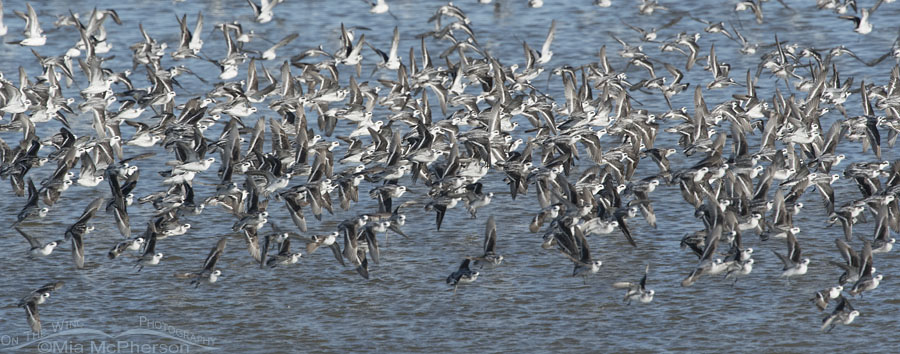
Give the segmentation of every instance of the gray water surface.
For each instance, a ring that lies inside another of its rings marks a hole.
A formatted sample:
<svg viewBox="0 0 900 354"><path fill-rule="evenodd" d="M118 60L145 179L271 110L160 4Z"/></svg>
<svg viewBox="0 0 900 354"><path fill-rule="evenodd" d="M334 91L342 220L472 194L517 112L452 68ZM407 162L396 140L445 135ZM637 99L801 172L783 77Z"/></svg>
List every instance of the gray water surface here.
<svg viewBox="0 0 900 354"><path fill-rule="evenodd" d="M540 234L529 233L527 225L539 207L533 190L515 200L501 193L472 220L461 206L448 212L441 231L435 231L433 212L423 211L422 204L407 209L409 240L393 234L382 245L382 263L371 267L372 280L364 280L350 267L340 267L326 248L305 256L296 266L260 270L246 251L240 235L233 235L219 264L225 275L216 285L194 287L172 276L175 271L196 271L219 236L230 235L234 216L211 206L200 215L187 218L192 227L187 234L160 241L156 248L167 255L161 264L137 273L129 259L108 260L105 253L121 238L112 215L101 211L91 223L97 228L86 239L87 270L75 270L66 244L44 259L26 260L27 243L11 229L0 235L0 351L32 341L23 310L14 305L19 298L52 279L67 282L40 310L45 336L71 329L92 329L111 335L75 334L40 340L19 350L28 352L51 351L122 340L143 344L183 344L193 338L186 348L198 352L203 344L227 352L632 352L897 352L896 315L900 298L893 271L898 267L896 252L876 256L876 267L885 274L881 287L852 302L862 314L853 324L823 335L819 328L824 315L809 302L815 291L832 286L842 271L826 262L840 259L832 240L843 235L840 227L826 228L824 208L817 193L808 191L801 200L807 207L795 219L804 255L812 260L808 274L790 281L780 279L781 263L769 250L786 251L782 240L762 242L753 234L745 235L744 244L755 249L755 270L732 287L730 282L710 276L685 289L679 283L695 266L697 257L677 247L682 235L704 228L675 186L662 186L652 195L659 226L651 229L641 217L629 221L639 247L631 248L619 232L590 238L594 257L603 261L601 273L586 280L571 277L572 263L555 250L542 250ZM524 1L500 1L484 6L468 0L455 3L467 13L480 44L505 65L524 64L521 41L539 49L553 18L558 21L553 58L535 85L563 102L561 79L556 75L546 87L549 68L595 62L603 44L613 66L621 70L626 62L615 54L621 47L608 33L636 45L640 39L620 21L643 27L658 27L684 10L697 18L734 23L750 41L773 44L776 33L782 42L823 49L843 44L868 61L888 52L898 33L899 4L883 4L872 18L876 29L865 37L852 32L853 24L828 11L816 11L813 1L792 1L793 12L772 1L765 3L765 23L759 26L748 12L734 13L734 1L663 1L672 11L659 10L652 16L637 15L637 1L616 0L611 8L594 7L589 0L547 1L541 9L530 9ZM130 45L142 41L138 23L156 40L176 47L179 34L176 17L186 13L191 29L198 11L205 17L203 53L217 59L224 55L224 40L213 25L236 20L259 36L244 49L263 50L287 34L298 31L300 37L279 52L279 59L262 64L275 73L285 58L321 44L331 53L337 48L341 24L369 28L355 30L374 45L387 51L394 26L401 28L400 54L406 64L410 46L421 61L418 34L434 29L427 19L442 1L389 1L393 15L373 15L362 1L287 1L276 8L276 19L267 24L254 23L246 1L136 1L130 3L74 0L33 2L49 41L35 50L43 55L61 55L80 38L71 27L55 30L52 21L69 10L85 15L92 7L116 9L124 24L105 23L114 58L103 65L117 71L131 68ZM95 196L111 195L105 182L96 188L71 187L46 218L24 222L20 227L46 241L58 238ZM485 221L493 214L497 221L502 266L484 268L476 283L461 286L455 296L444 281L465 256L480 255ZM719 59L732 65L731 76L741 83L748 68L755 72L761 54L741 56L738 45L721 35L702 33L705 25L687 17L659 33L662 40L681 32L701 32L701 54L714 42ZM138 161L143 177L134 194L141 196L161 190L158 174L172 157L158 145L149 149L126 147L126 156L147 150L159 153L154 158ZM373 185L364 182L358 205L323 216L321 223L308 215L310 235L330 233L341 220L377 209L367 192ZM15 82L20 65L33 77L41 70L28 48L0 43L0 72ZM835 58L841 76L885 85L894 62L890 59L870 68L846 56ZM648 286L657 292L652 303L624 305L612 282L639 279L647 263L651 264ZM14 197L8 182L0 183L0 223L11 225L26 199ZM3 42L20 39L23 22L11 13L25 10L24 2L6 0L3 11L10 30ZM692 88L673 99L673 105L692 107L693 86L708 83L712 75L696 67L685 75ZM211 86L184 75L176 99L180 103L209 91ZM198 199L214 193L218 163L194 180ZM215 83L218 68L202 60L174 62L167 55L163 65L183 64ZM850 156L835 172L854 162L875 160L856 143L842 142L837 151ZM660 115L668 109L660 96L634 92L640 107ZM149 204L129 207L133 227L139 233L155 211ZM746 90L741 86L703 92L710 108ZM843 178L835 184L838 205L860 197L854 182ZM361 81L395 77L393 73L368 74L380 59L366 48ZM272 200L269 218L284 228L294 228L282 202ZM659 52L654 43L643 43L645 53L683 68L682 55ZM68 116L76 135L92 134L90 114ZM508 191L501 172L492 171L483 181L489 191ZM777 82L764 72L758 84L761 97L771 98ZM427 188L420 183L400 199L427 202ZM136 328L160 330L183 340L136 334L117 335ZM686 157L680 152L670 158L674 169L692 166L701 156ZM449 43L429 40L428 45L437 65L447 65L438 55ZM676 147L677 135L661 132L656 147ZM38 136L48 137L58 130L59 122L38 124ZM642 162L635 179L658 173L653 162ZM37 182L53 171L52 163L28 173ZM862 114L857 93L845 104L851 115ZM143 67L131 74L137 87L149 86ZM244 120L251 127L259 117L278 117L260 104L260 113ZM853 231L871 238L873 218ZM627 72L632 82L648 76L645 70L632 68ZM0 134L10 146L22 138L18 131ZM894 161L900 154L885 145L883 159ZM833 111L823 118L825 128L841 115ZM616 146L618 139L604 136L604 148ZM752 151L758 149L759 135L749 136ZM79 97L77 86L65 90L67 97ZM82 71L74 68L80 85L86 85ZM344 83L354 70L341 67ZM205 134L216 138L221 124ZM235 80L246 78L246 63ZM345 143L334 154L342 157ZM382 108L375 119L387 117ZM527 136L521 127L514 136ZM134 131L123 127L126 138Z"/></svg>

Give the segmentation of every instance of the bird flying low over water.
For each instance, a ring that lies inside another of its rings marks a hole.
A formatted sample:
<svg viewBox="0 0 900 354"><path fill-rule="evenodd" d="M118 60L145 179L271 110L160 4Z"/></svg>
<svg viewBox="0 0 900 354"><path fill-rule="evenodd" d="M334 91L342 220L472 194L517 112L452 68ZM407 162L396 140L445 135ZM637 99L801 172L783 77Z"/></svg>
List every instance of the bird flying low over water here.
<svg viewBox="0 0 900 354"><path fill-rule="evenodd" d="M30 248L28 251L28 256L46 256L50 255L53 251L59 244L63 242L62 240L53 241L46 243L42 243L33 236L25 232L19 228L15 226L15 230L21 235L29 242Z"/></svg>
<svg viewBox="0 0 900 354"><path fill-rule="evenodd" d="M827 332L831 332L838 324L849 325L860 315L859 311L855 309L845 297L840 296L838 304L834 309L831 314L822 319L822 323L821 330Z"/></svg>
<svg viewBox="0 0 900 354"><path fill-rule="evenodd" d="M645 268L644 275L638 283L630 282L619 282L613 283L613 287L623 289L627 289L626 293L623 299L623 301L629 304L636 299L643 303L648 303L652 301L655 291L651 289L646 289L647 276L649 272L649 263Z"/></svg>
<svg viewBox="0 0 900 354"><path fill-rule="evenodd" d="M488 218L485 229L485 235L483 249L483 255L469 258L474 261L474 265L480 265L482 266L486 263L495 265L499 265L503 260L503 256L495 252L497 237L497 229L494 217L493 215Z"/></svg>
<svg viewBox="0 0 900 354"><path fill-rule="evenodd" d="M191 284L198 288L201 282L209 284L215 283L222 274L221 270L216 268L217 263L224 252L227 241L227 237L221 237L206 258L203 266L199 272L183 272L175 273L175 278L186 279L191 279Z"/></svg>
<svg viewBox="0 0 900 354"><path fill-rule="evenodd" d="M468 259L464 259L457 270L452 273L446 278L446 283L452 286L455 294L459 284L466 284L474 282L479 276L479 271L472 271L469 266L471 261Z"/></svg>
<svg viewBox="0 0 900 354"><path fill-rule="evenodd" d="M793 232L788 232L787 239L787 245L788 251L786 255L783 255L775 251L772 252L782 261L784 266L783 269L782 277L791 277L806 274L810 262L809 258L801 258L802 255L798 240Z"/></svg>
<svg viewBox="0 0 900 354"><path fill-rule="evenodd" d="M41 319L38 310L38 305L44 304L53 292L59 289L64 285L64 281L55 281L47 284L33 291L18 301L17 306L25 309L27 321L33 333L40 333L42 329Z"/></svg>

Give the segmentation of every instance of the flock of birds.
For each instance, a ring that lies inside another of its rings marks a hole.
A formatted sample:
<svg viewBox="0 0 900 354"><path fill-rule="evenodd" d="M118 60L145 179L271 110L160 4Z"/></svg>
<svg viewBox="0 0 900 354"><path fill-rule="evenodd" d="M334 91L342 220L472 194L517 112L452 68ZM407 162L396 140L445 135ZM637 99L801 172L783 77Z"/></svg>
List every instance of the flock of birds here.
<svg viewBox="0 0 900 354"><path fill-rule="evenodd" d="M156 40L139 25L143 41L132 44L132 69L107 67L108 27L122 25L115 10L94 10L87 15L61 14L55 24L81 34L66 53L39 53L47 39L33 6L25 4L23 37L18 38L0 21L0 33L10 43L31 47L42 73L31 77L20 66L16 83L6 76L0 82L0 110L9 123L0 125L1 132L22 132L17 144L0 143L0 177L10 180L12 194L26 198L13 227L28 241L29 257L50 257L56 248L68 244L76 271L85 267L85 245L98 213L112 214L123 241L110 245L109 260L131 258L137 271L164 263L166 239L191 232L186 219L202 213L230 213L236 221L215 244L197 271L175 273L195 285L216 282L223 272L217 265L230 239L240 237L259 267L287 267L323 247L330 248L337 263L353 267L368 280L389 232L404 236L405 215L415 206L435 214L435 229L440 230L445 214L462 203L472 218L503 191L491 191L479 181L488 174L503 174L511 200L536 205L529 230L542 236L542 247L574 267L571 275L585 277L602 271L602 261L591 252L590 237L613 233L635 248L643 242L629 227L640 214L649 227L657 227L652 194L665 185L678 190L705 227L682 238L680 246L698 257L697 265L685 265L684 287L717 274L733 283L753 270L755 252L741 241L751 233L765 242L785 242L787 253L774 252L784 264L782 278L802 277L812 266L801 250L805 233L793 224L806 192L814 190L827 213L821 224L841 224L845 237L834 240L841 261L828 261L845 272L810 301L823 311L836 304L822 322L822 330L853 322L860 313L849 300L877 288L884 276L874 268L875 255L889 253L900 230L900 161L881 161L882 147L892 147L900 131L900 66L895 65L883 85L840 77L836 58L847 54L872 67L887 58L900 59L900 43L876 61L865 62L843 46L827 49L803 48L776 40L771 46L750 42L734 27L669 11L654 0L642 0L640 14L665 16L667 23L658 29L626 25L639 34L640 45L615 38L627 66L615 69L607 60L607 47L599 47L599 61L575 67L561 64L550 68L556 21L552 21L539 51L522 42L524 65L505 65L480 44L468 15L451 2L439 7L429 19L435 30L417 35L406 59L402 58L398 27L387 50L365 39L364 29L340 26L340 45L331 52L320 46L293 53L274 73L260 63L280 58L298 34L289 34L264 52L242 49L258 35L238 22L205 25L199 12L192 28L186 15L176 19L182 35L173 46ZM92 200L60 239L45 243L27 232L28 226L43 221L73 185L111 193ZM467 257L445 281L452 286L475 282L484 266L499 267L504 260L493 215L486 221L483 254ZM706 35L740 43L742 54L760 56L757 72L747 71L743 85L731 78L730 65L718 60L714 43L701 50ZM307 213L320 220L338 207L349 211L358 200L361 186L378 202L378 210L360 210L327 235L307 235ZM817 0L818 7L853 21L860 36L872 31L871 17L884 1L865 9L852 0ZM183 64L165 68L164 59L220 68L219 78L196 78L209 86L204 96L181 97L177 77L194 74ZM42 330L37 308L64 284L56 280L29 293L20 302L32 331ZM651 303L655 292L648 288L649 263L639 281L611 284L626 291L624 302ZM140 161L164 150L173 157L155 180L140 179ZM704 33L681 32L663 41L656 31L692 19L704 23ZM216 60L203 50L202 31L219 33L228 51ZM267 23L277 15L279 0L256 4L249 0L256 23ZM840 143L860 143L865 161L838 167L847 156L835 152ZM635 90L667 102L668 112L648 112L631 96ZM212 195L195 195L192 180L200 174L216 175L219 182ZM745 86L729 100L710 106L703 92L736 86ZM150 220L132 221L128 212L134 201L156 210ZM562 84L563 97L550 97L536 82L543 75ZM430 190L422 199L399 202L409 184L423 183ZM763 24L763 0L737 2L738 15L748 10ZM266 210L281 207L291 215L292 229L279 228ZM69 120L91 116L93 133L76 137ZM683 71L699 69L712 73L709 83L685 83ZM836 196L832 184L848 179L857 184L859 194ZM363 59L377 62L378 80L361 82ZM634 178L639 162L650 159L659 172L646 178ZM663 61L643 50L653 44L683 61ZM853 233L853 226L871 219L876 223L873 237ZM671 166L668 156L681 153L697 157L692 165ZM761 77L777 88L771 99L756 95ZM655 146L660 132L678 136L678 146ZM674 96L693 94L693 108L672 106ZM47 164L56 168L36 184L29 174ZM138 183L159 186L157 192L139 197L133 194ZM842 106L851 94L861 96L861 112ZM59 125L54 134L40 137L36 125ZM132 76L145 73L149 87L134 86ZM819 120L828 113L839 116L826 130ZM389 12L386 1L372 3L372 13ZM63 85L80 89L80 97L64 97ZM305 255L293 248L292 241L305 243ZM443 46L433 62L434 46Z"/></svg>

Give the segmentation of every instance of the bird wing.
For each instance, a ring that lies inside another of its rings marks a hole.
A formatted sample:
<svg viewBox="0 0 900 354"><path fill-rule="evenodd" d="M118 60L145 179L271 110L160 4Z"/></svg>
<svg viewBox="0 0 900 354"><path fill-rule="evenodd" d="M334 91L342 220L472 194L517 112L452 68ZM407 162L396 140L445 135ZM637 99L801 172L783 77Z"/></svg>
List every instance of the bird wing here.
<svg viewBox="0 0 900 354"><path fill-rule="evenodd" d="M788 231L787 240L788 252L788 256L791 261L795 263L800 263L801 259L801 250L797 239L793 232Z"/></svg>
<svg viewBox="0 0 900 354"><path fill-rule="evenodd" d="M551 25L544 43L541 50L541 57L547 57L550 53L550 46L555 36L556 26L556 20L554 19L551 23Z"/></svg>
<svg viewBox="0 0 900 354"><path fill-rule="evenodd" d="M227 237L222 237L217 243L215 247L211 250L205 261L203 268L204 271L213 271L218 260L221 256L224 251L227 241Z"/></svg>
<svg viewBox="0 0 900 354"><path fill-rule="evenodd" d="M488 252L494 252L496 243L497 233L495 220L493 215L489 217L486 225L484 245L484 251L487 255Z"/></svg>
<svg viewBox="0 0 900 354"><path fill-rule="evenodd" d="M38 240L37 240L32 236L26 233L19 228L15 226L15 230L25 238L29 243L32 248L38 248L42 247L42 246Z"/></svg>
<svg viewBox="0 0 900 354"><path fill-rule="evenodd" d="M25 304L25 308L27 316L27 321L31 328L33 332L37 333L41 333L41 324L40 317L38 312L37 305L34 301L30 301Z"/></svg>
<svg viewBox="0 0 900 354"><path fill-rule="evenodd" d="M783 255L773 250L771 251L781 260L784 265L784 269L787 269L792 263L789 257Z"/></svg>

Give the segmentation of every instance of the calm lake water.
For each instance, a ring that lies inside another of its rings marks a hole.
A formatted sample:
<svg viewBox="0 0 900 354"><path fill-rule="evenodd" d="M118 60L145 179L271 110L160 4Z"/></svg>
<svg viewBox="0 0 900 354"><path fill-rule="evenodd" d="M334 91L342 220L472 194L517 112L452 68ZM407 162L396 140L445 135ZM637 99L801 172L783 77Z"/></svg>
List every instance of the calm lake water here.
<svg viewBox="0 0 900 354"><path fill-rule="evenodd" d="M187 234L160 241L156 248L167 255L160 265L136 272L130 259L107 260L106 252L121 239L112 215L101 211L92 222L97 229L86 237L87 270L74 270L67 243L45 259L26 260L27 243L11 229L1 234L0 251L0 351L31 341L29 328L17 299L54 278L67 283L39 308L46 336L73 329L102 331L47 338L18 350L27 352L90 349L106 340L163 345L193 343L179 348L200 351L204 345L228 352L604 352L897 352L900 344L895 333L900 294L894 275L898 265L897 252L875 256L876 267L885 274L881 287L852 302L862 314L853 324L824 335L819 329L823 315L809 301L815 291L832 286L842 271L826 262L840 259L832 241L843 234L840 227L826 228L825 210L816 191L803 195L804 211L795 218L804 255L812 259L809 273L788 283L779 277L782 265L770 250L785 252L782 240L762 242L753 234L745 235L744 244L755 249L755 270L732 287L730 282L708 276L690 288L679 285L696 263L696 257L678 248L682 235L704 228L675 186L662 186L653 194L659 227L653 230L640 216L629 222L639 247L631 248L619 232L590 238L593 255L604 262L600 273L584 281L571 277L572 263L557 252L541 249L541 235L529 233L527 225L539 207L533 189L513 202L508 194L500 194L472 220L461 206L449 211L439 232L435 230L433 213L416 206L407 210L409 240L393 234L382 245L382 264L371 266L372 280L365 281L350 267L340 267L327 249L304 256L296 266L259 270L246 250L240 235L233 234L218 267L225 273L218 284L196 288L172 276L173 272L197 270L217 238L230 234L234 217L213 206L200 215L186 218L193 225ZM748 12L734 13L734 1L662 1L671 11L657 10L652 17L637 14L637 1L616 0L611 8L592 7L590 0L548 1L539 9L528 8L525 1L497 1L489 6L468 0L455 2L469 15L479 43L504 64L523 63L522 40L539 49L553 18L559 21L549 67L592 63L603 44L613 66L621 71L626 62L615 54L622 48L608 33L638 45L638 34L624 26L658 27L686 11L693 17L735 24L750 41L771 45L776 34L783 43L823 49L844 45L868 61L887 52L898 35L899 4L883 4L873 16L874 31L865 37L852 32L853 24L829 11L816 11L813 1L791 1L792 11L772 1L764 4L765 23L759 26ZM69 9L85 16L92 7L116 9L124 24L105 23L114 58L103 65L116 71L132 68L130 45L141 41L138 22L157 40L176 47L179 35L176 17L186 13L192 29L198 10L204 15L203 53L217 59L224 56L224 40L213 24L237 21L258 35L245 49L263 50L293 31L300 36L264 66L273 71L289 56L322 44L331 53L338 45L341 23L354 27L378 48L388 50L394 25L401 29L400 54L406 64L410 46L421 61L418 34L434 28L426 21L442 1L389 1L393 15L373 15L362 1L287 1L277 7L275 21L265 24L254 23L246 1L135 1L131 3L74 0L33 2L49 42L35 50L42 55L61 55L80 38L72 28L54 29L53 21ZM21 228L45 241L59 239L93 197L111 194L105 182L96 188L72 186L46 218L22 223ZM494 214L498 225L498 252L506 257L503 265L483 269L476 283L461 286L455 297L444 281L465 256L480 254L485 221ZM701 53L705 55L714 42L719 60L731 64L732 77L743 83L746 69L756 70L760 55L741 56L739 45L720 34L702 33L705 25L686 16L673 26L659 31L660 40L682 32L701 32ZM158 174L172 157L158 146L148 149L126 147L126 156L149 150L158 153L154 158L138 161L143 177L135 192L139 197L162 189ZM20 65L33 77L41 70L28 48L0 43L0 70L8 80L17 80ZM344 219L376 210L377 204L366 195L372 184L362 184L360 202L346 212L337 209L319 222L308 215L310 235L329 233ZM869 68L846 55L835 59L841 76L886 85L894 60ZM612 282L639 279L647 263L651 264L648 286L657 292L652 303L624 305ZM0 187L0 223L11 224L24 204L4 181ZM20 40L23 23L11 11L25 11L24 2L6 0L3 11L10 32L2 41ZM673 98L673 105L692 107L693 86L709 83L711 74L696 67L685 74L691 90ZM843 141L837 150L850 158L834 170L838 173L851 162L875 160L871 152L862 155L860 144ZM177 97L179 103L208 91L211 86L184 75ZM164 66L183 64L215 83L218 68L202 60L174 62L167 55ZM218 163L194 180L198 199L214 193ZM658 114L668 110L661 96L634 92L635 104ZM859 198L857 187L849 178L835 182L837 205ZM710 108L746 90L741 86L703 92ZM129 207L133 227L140 233L154 211L149 204ZM379 59L367 48L360 82L394 77L387 72L369 75ZM643 43L645 53L683 68L683 55L660 52L654 43ZM556 75L546 87L549 70L533 82L563 102L561 79ZM269 218L284 228L294 227L281 202L271 201ZM91 134L91 114L68 116L77 135ZM493 170L483 181L488 191L507 192L502 173ZM776 81L765 71L758 82L760 97L772 98ZM674 169L692 166L703 157L679 154L670 157ZM420 183L399 200L426 200L427 188ZM438 56L448 42L427 42L437 65L447 66ZM45 138L59 130L59 122L38 124L38 135ZM676 147L677 135L661 132L656 147ZM53 171L55 162L28 173L37 183ZM635 178L658 173L653 162L642 162ZM160 330L182 340L128 332L142 329ZM862 114L856 93L845 103L851 115ZM143 67L131 75L137 87L149 86ZM251 126L257 118L278 116L260 104L260 113L245 120ZM871 218L853 230L870 238L873 226ZM627 72L632 82L648 77L645 70L632 68ZM20 132L6 132L0 137L12 146L22 137ZM894 161L900 154L885 145L883 159ZM834 110L822 119L825 128L841 115ZM616 137L603 137L604 148L615 146ZM77 66L74 73L82 88L87 84ZM758 149L759 135L750 136L751 150ZM65 90L67 97L78 97L78 86ZM221 123L205 134L218 137ZM353 71L342 66L342 81ZM345 143L334 154L343 157ZM380 107L375 119L387 116ZM528 136L521 127L514 136ZM246 77L244 64L237 79ZM127 138L134 130L122 128Z"/></svg>

